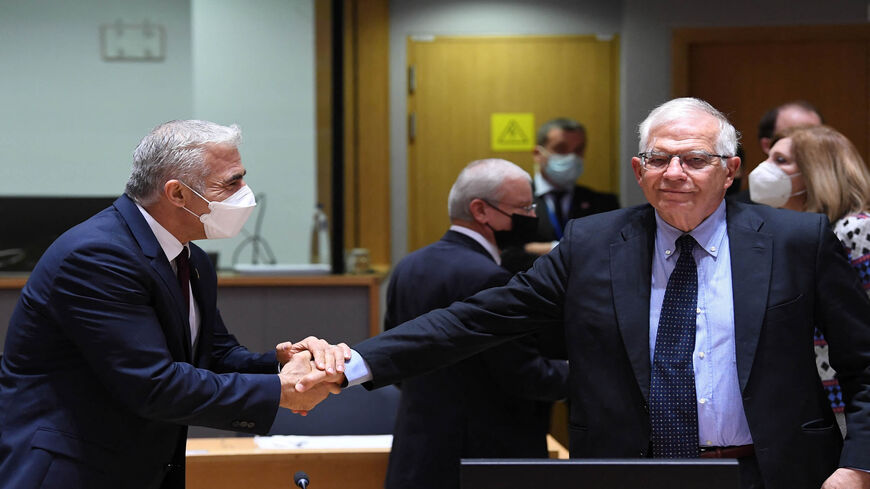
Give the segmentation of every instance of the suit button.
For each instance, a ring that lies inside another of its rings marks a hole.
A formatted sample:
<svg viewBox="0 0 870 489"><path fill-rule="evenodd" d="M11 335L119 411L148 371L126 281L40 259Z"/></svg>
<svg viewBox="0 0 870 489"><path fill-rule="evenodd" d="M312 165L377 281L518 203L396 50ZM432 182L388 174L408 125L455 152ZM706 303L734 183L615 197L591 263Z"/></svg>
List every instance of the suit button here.
<svg viewBox="0 0 870 489"><path fill-rule="evenodd" d="M248 428L254 428L255 426L255 422L248 422Z"/></svg>
<svg viewBox="0 0 870 489"><path fill-rule="evenodd" d="M232 427L236 428L240 427L241 423L240 422L236 420L237 421L233 421L231 424Z"/></svg>
<svg viewBox="0 0 870 489"><path fill-rule="evenodd" d="M649 407L648 403L643 403L642 406L645 412L648 413L649 413Z"/></svg>

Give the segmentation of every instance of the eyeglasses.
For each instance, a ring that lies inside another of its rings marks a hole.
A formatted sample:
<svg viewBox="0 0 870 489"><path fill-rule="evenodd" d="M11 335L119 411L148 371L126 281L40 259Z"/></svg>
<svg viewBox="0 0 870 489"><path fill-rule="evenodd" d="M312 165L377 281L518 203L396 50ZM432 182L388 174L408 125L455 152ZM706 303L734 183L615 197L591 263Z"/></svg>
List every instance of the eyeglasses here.
<svg viewBox="0 0 870 489"><path fill-rule="evenodd" d="M715 160L719 158L730 158L725 155L712 154L705 151L697 150L688 152L681 154L671 154L656 151L644 152L637 155L641 158L641 163L644 169L648 171L661 171L666 170L674 158L678 158L680 162L682 169L686 171L701 171L707 167L715 164Z"/></svg>
<svg viewBox="0 0 870 489"><path fill-rule="evenodd" d="M522 206L510 204L506 204L518 209L520 209L527 213L531 213L535 211L537 206L536 202L526 206ZM508 216L508 214L498 208L498 206L484 199L480 199L482 200L491 207Z"/></svg>

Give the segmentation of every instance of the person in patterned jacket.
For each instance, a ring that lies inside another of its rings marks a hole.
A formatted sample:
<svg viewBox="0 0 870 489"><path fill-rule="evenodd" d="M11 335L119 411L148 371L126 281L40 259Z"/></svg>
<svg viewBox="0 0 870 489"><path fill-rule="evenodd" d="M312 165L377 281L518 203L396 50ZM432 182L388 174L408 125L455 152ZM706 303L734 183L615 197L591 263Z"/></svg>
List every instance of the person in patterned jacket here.
<svg viewBox="0 0 870 489"><path fill-rule="evenodd" d="M750 176L750 193L753 201L774 206L800 211L826 214L832 224L833 230L842 243L865 291L870 295L870 173L856 148L843 134L828 126L806 126L788 129L775 140L768 157ZM818 368L841 429L845 436L844 406L842 394L834 371L828 362L828 345L817 329L815 343Z"/></svg>

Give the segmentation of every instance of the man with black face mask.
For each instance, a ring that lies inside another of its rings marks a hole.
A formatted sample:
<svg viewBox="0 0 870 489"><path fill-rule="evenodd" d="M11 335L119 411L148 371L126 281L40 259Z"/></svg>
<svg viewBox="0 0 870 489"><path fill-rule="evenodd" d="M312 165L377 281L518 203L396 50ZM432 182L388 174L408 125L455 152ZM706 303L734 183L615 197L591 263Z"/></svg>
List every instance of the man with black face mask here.
<svg viewBox="0 0 870 489"><path fill-rule="evenodd" d="M535 165L534 192L537 209L536 229L527 241L505 248L503 255L503 266L514 273L527 270L538 257L549 252L562 237L565 225L569 220L620 208L618 198L614 194L596 191L588 187L577 184L577 179L583 175L585 165L584 158L587 141L586 129L581 123L569 118L558 118L547 121L539 128L536 137L537 144L532 153Z"/></svg>
<svg viewBox="0 0 870 489"><path fill-rule="evenodd" d="M566 395L567 362L542 357L533 339L524 339L511 342L447 368L407 380L401 384L402 393L385 487L389 489L459 488L459 458L522 458L547 456L546 437L549 427L549 402ZM509 245L526 242L535 231L536 221L529 174L506 160L489 159L472 162L461 172L449 194L448 208L452 226L439 241L409 255L396 266L389 284L385 325L387 329L431 310L444 307L484 289L507 283L512 274L500 266L500 250Z"/></svg>

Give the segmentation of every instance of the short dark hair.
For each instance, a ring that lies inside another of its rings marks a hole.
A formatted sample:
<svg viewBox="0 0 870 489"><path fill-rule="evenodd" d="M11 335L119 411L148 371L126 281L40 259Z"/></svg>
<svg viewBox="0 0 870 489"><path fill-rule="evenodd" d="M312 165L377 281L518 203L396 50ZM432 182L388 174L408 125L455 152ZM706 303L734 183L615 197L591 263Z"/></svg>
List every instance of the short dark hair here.
<svg viewBox="0 0 870 489"><path fill-rule="evenodd" d="M767 138L773 138L776 124L780 111L788 107L798 107L808 112L812 112L819 116L820 121L824 124L824 119L820 111L812 104L805 100L794 100L780 105L766 112L762 117L758 125L758 139Z"/></svg>
<svg viewBox="0 0 870 489"><path fill-rule="evenodd" d="M538 129L537 136L537 145L544 146L547 144L548 134L553 129L560 129L566 131L578 131L584 134L586 133L585 127L574 119L566 118L556 118L546 122Z"/></svg>
<svg viewBox="0 0 870 489"><path fill-rule="evenodd" d="M768 110L762 117L758 125L758 139L760 140L764 138L772 138L776 122L779 112L779 107L775 107L775 108Z"/></svg>

